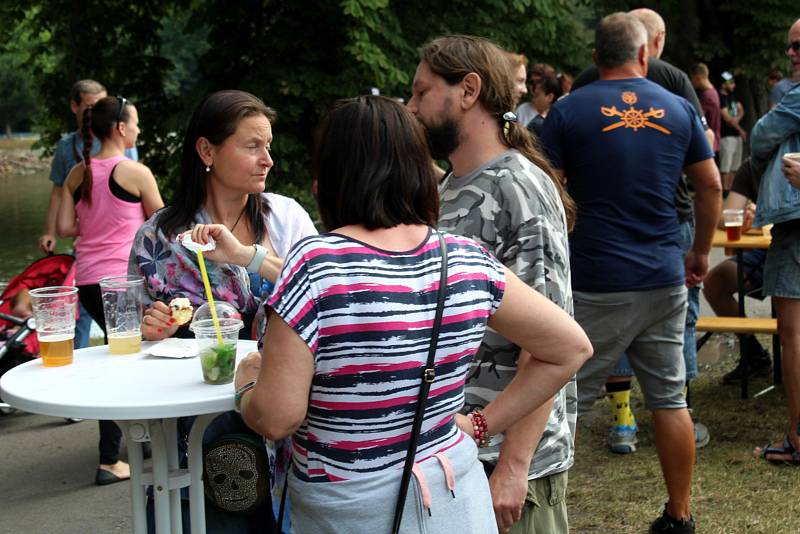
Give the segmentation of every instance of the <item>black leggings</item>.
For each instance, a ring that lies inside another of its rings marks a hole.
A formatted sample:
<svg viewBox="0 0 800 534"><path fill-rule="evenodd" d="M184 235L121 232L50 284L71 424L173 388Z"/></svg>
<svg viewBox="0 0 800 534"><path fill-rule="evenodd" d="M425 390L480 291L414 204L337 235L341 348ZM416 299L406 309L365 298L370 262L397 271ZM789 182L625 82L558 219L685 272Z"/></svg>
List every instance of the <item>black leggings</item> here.
<svg viewBox="0 0 800 534"><path fill-rule="evenodd" d="M114 421L98 420L100 433L99 446L100 464L113 465L119 460L122 432ZM107 341L106 327L99 284L78 286L78 293L80 302L103 331L105 344Z"/></svg>
<svg viewBox="0 0 800 534"><path fill-rule="evenodd" d="M89 313L92 318L100 327L104 334L104 343L108 343L106 331L106 324L103 309L101 292L99 284L78 286L79 292L79 299L81 304Z"/></svg>

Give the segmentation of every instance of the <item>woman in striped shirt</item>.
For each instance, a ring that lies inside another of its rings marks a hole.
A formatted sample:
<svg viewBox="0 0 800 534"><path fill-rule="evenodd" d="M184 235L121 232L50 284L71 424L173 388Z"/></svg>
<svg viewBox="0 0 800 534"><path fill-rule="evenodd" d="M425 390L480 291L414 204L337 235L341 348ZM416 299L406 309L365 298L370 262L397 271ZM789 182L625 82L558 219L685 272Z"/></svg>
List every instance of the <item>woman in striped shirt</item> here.
<svg viewBox="0 0 800 534"><path fill-rule="evenodd" d="M387 98L366 96L337 103L323 122L314 168L320 213L329 233L304 239L291 248L269 303L269 321L262 354L252 353L240 364L236 379L237 389L256 379L256 386L242 396L242 416L253 429L273 440L293 434L294 460L289 482L293 527L298 534L337 532L389 532L435 314L442 257L437 233L438 197L424 135L418 122L402 106ZM436 353L436 377L430 389L415 459L414 478L403 513L402 532L497 532L487 481L478 459L471 420L456 414L463 404L466 374L488 324L532 353L534 359L483 412L489 433L495 435L552 397L592 352L582 329L562 310L524 284L471 239L445 234L448 272L444 312Z"/></svg>

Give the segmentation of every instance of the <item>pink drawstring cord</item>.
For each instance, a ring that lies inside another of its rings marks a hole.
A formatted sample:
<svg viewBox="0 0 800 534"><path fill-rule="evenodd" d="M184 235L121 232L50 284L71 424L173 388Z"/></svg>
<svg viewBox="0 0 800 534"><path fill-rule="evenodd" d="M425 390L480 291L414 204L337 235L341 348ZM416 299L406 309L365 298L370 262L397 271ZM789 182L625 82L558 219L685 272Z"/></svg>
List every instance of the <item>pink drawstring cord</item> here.
<svg viewBox="0 0 800 534"><path fill-rule="evenodd" d="M455 498L454 490L455 488L455 478L452 466L447 456L442 453L438 453L434 455L440 463L445 474L447 486L450 491L453 498Z"/></svg>

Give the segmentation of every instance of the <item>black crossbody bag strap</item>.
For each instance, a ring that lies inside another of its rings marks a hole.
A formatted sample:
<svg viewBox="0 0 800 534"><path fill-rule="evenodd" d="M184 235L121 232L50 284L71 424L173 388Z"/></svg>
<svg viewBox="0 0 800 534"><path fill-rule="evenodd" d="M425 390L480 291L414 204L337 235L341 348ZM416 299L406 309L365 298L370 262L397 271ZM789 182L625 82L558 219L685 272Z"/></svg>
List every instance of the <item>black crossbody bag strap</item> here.
<svg viewBox="0 0 800 534"><path fill-rule="evenodd" d="M282 526L284 518L286 501L288 492L288 483L289 473L287 472L283 487L283 491L281 497L275 532L277 534L283 534ZM291 464L292 460L290 457L289 464L289 469L292 469Z"/></svg>
<svg viewBox="0 0 800 534"><path fill-rule="evenodd" d="M444 307L447 282L447 246L441 233L437 232L440 244L441 256L441 267L436 312L431 335L431 339L426 366L423 373L415 415L409 440L409 444L393 521L392 534L398 534L413 467L427 400L430 388L435 378L435 355Z"/></svg>

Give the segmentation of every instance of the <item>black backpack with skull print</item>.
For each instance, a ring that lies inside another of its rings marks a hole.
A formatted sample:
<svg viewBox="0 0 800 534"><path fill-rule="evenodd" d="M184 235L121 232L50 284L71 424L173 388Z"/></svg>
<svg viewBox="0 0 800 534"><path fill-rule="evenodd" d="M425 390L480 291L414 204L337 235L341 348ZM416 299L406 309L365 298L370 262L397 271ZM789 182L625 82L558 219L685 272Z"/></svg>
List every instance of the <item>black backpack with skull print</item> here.
<svg viewBox="0 0 800 534"><path fill-rule="evenodd" d="M260 507L265 501L270 484L267 461L264 446L255 436L244 434L226 434L204 448L203 459L205 496L217 508L226 512L247 515Z"/></svg>

